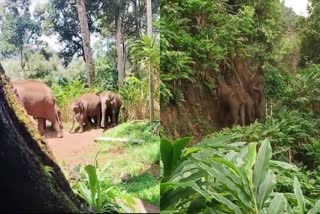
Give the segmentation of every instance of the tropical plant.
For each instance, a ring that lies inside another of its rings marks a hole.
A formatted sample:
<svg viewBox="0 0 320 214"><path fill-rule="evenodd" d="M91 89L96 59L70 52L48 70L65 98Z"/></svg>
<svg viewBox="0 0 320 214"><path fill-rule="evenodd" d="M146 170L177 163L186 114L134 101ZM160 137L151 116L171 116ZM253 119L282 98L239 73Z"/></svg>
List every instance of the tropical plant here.
<svg viewBox="0 0 320 214"><path fill-rule="evenodd" d="M82 177L81 181L75 184L74 189L77 194L86 201L86 202L91 208L93 212L98 213L126 212L130 212L130 209L133 203L134 203L133 198L119 191L116 186L113 185L111 180L106 177L107 167L99 171L97 162L95 160L95 166L88 164L84 168L80 167L78 169L79 173Z"/></svg>
<svg viewBox="0 0 320 214"><path fill-rule="evenodd" d="M280 193L274 192L274 188L277 181L273 168L278 167L289 169L294 169L294 166L283 162L275 161L271 161L272 151L269 140L263 140L257 153L257 143L251 143L245 146L246 142L227 143L239 136L234 135L229 135L227 136L222 136L197 146L185 149L184 148L191 140L191 138L185 138L172 142L162 139L161 144L161 155L163 166L163 174L161 186L161 209L166 213L263 213L290 213L297 208L301 214L305 212L305 200L301 190L299 181L295 177L294 182L294 195L298 205L292 208L284 194ZM308 213L314 213L318 210L313 208ZM320 201L315 204L316 208L320 205Z"/></svg>

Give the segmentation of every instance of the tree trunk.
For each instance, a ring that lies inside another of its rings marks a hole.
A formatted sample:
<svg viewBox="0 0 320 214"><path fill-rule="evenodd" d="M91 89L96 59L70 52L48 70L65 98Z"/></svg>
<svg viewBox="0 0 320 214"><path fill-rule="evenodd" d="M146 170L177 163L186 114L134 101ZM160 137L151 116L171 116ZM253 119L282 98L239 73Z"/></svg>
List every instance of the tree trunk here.
<svg viewBox="0 0 320 214"><path fill-rule="evenodd" d="M38 212L46 213L51 212L59 213L64 212L80 212L80 203L73 192L59 167L56 163L54 159L51 151L48 147L45 140L40 136L37 130L32 124L24 109L16 97L0 63L0 160L0 167L1 171L0 182L0 191L3 197L1 197L1 211L6 212L27 212L31 213Z"/></svg>
<svg viewBox="0 0 320 214"><path fill-rule="evenodd" d="M151 66L151 62L149 62L149 82L150 106L150 123L153 123L154 119L154 91L153 78L153 74ZM152 38L152 11L151 0L146 0L147 10L147 32L149 37Z"/></svg>
<svg viewBox="0 0 320 214"><path fill-rule="evenodd" d="M118 3L117 10L115 18L116 26L116 40L117 58L117 64L118 76L118 80L119 86L122 85L124 78L125 78L124 73L124 56L122 44L123 37L122 32L122 25L120 5L120 0L118 0Z"/></svg>
<svg viewBox="0 0 320 214"><path fill-rule="evenodd" d="M83 45L84 54L85 62L87 68L88 76L88 82L91 87L95 77L94 65L91 47L90 46L90 34L88 24L87 15L85 6L84 1L86 0L76 0L77 5L78 17L79 17L81 33Z"/></svg>
<svg viewBox="0 0 320 214"><path fill-rule="evenodd" d="M27 78L26 77L24 69L25 67L25 63L23 57L24 59L23 54L23 47L19 47L20 57L20 64L21 66L23 79Z"/></svg>

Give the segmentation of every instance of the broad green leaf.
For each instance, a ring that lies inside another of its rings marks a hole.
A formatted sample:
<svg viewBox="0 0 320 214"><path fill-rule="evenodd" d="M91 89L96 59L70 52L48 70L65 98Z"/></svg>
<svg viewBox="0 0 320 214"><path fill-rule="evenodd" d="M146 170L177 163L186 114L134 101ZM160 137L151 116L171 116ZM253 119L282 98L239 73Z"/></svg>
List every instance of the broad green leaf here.
<svg viewBox="0 0 320 214"><path fill-rule="evenodd" d="M267 214L283 214L285 207L286 209L287 202L285 198L282 193L277 193L275 197L271 200L268 210Z"/></svg>
<svg viewBox="0 0 320 214"><path fill-rule="evenodd" d="M259 209L262 209L266 200L267 200L271 193L276 183L276 177L274 173L270 171L268 171L268 172L264 178L264 179L262 182L258 187L258 191L256 195L256 199Z"/></svg>
<svg viewBox="0 0 320 214"><path fill-rule="evenodd" d="M250 143L248 146L248 153L245 165L245 172L249 182L250 188L251 189L253 189L252 184L252 168L255 163L256 159L256 143Z"/></svg>
<svg viewBox="0 0 320 214"><path fill-rule="evenodd" d="M278 161L270 160L270 165L271 165L284 169L289 170L298 171L298 167L293 164L288 163L280 161Z"/></svg>
<svg viewBox="0 0 320 214"><path fill-rule="evenodd" d="M207 139L202 142L199 146L203 147L206 146L215 148L218 147L225 147L229 146L224 143L230 142L235 139L239 138L243 135L239 134L234 134L232 135L224 135L214 138Z"/></svg>
<svg viewBox="0 0 320 214"><path fill-rule="evenodd" d="M173 148L172 157L172 163L171 163L175 168L179 162L181 158L182 152L186 145L192 141L192 137L185 137L187 138L183 138L179 139L172 144Z"/></svg>
<svg viewBox="0 0 320 214"><path fill-rule="evenodd" d="M320 213L320 200L316 202L313 208L309 210L308 214L315 214Z"/></svg>
<svg viewBox="0 0 320 214"><path fill-rule="evenodd" d="M192 201L189 206L186 213L187 214L201 213L201 212L205 207L206 209L205 201L206 203L206 199L202 197L198 197L197 199Z"/></svg>
<svg viewBox="0 0 320 214"><path fill-rule="evenodd" d="M229 211L232 211L237 214L241 214L243 213L236 204L235 204L231 201L225 197L218 193L212 193L212 197L216 200L220 202L226 206L231 210Z"/></svg>
<svg viewBox="0 0 320 214"><path fill-rule="evenodd" d="M161 139L160 146L161 159L163 164L164 177L170 175L172 167L172 143L169 141L165 139Z"/></svg>
<svg viewBox="0 0 320 214"><path fill-rule="evenodd" d="M293 185L294 189L294 193L297 200L299 211L300 214L304 214L305 208L305 202L304 197L302 192L300 183L295 175L294 179L294 183Z"/></svg>
<svg viewBox="0 0 320 214"><path fill-rule="evenodd" d="M225 189L230 191L234 197L238 198L242 204L249 208L251 207L249 203L250 199L247 194L248 190L246 190L246 186L241 185L237 185L237 183L241 184L241 182L237 176L233 173L227 170L224 170L220 167L218 171L218 164L210 166L210 167L203 163L199 163L198 165L205 170L212 176L217 178L219 182L223 184Z"/></svg>
<svg viewBox="0 0 320 214"><path fill-rule="evenodd" d="M89 179L89 185L91 193L92 202L95 203L95 199L96 195L99 190L99 183L96 172L96 168L92 165L87 165L85 168L86 171L88 175Z"/></svg>
<svg viewBox="0 0 320 214"><path fill-rule="evenodd" d="M267 139L262 142L258 152L256 161L254 169L254 175L253 179L255 190L256 196L258 192L260 184L264 181L265 178L268 171L269 165L269 160L270 160L272 155L272 151L269 140Z"/></svg>

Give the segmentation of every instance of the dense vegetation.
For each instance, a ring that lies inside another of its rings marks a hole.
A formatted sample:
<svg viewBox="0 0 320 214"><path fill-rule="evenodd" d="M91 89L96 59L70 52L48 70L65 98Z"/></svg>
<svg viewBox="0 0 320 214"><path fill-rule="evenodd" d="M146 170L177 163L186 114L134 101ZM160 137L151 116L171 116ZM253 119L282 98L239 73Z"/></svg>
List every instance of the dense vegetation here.
<svg viewBox="0 0 320 214"><path fill-rule="evenodd" d="M191 1L162 1L161 10L161 48L161 78L162 84L161 99L169 105L183 103L184 97L183 89L185 85L201 85L203 81L207 87L212 89L216 86L213 78L224 76L223 69L226 65L232 71L234 65L233 59L236 54L251 66L264 63L265 86L267 99L267 119L263 122L257 122L245 127L234 126L203 136L203 140L188 148L192 139L184 138L174 141L161 140L162 170L161 197L161 209L169 213L314 213L320 211L320 183L318 153L319 155L319 72L318 57L320 53L317 45L318 31L319 3L310 0L309 17L300 17L277 0L271 1L211 1L193 0Z"/></svg>

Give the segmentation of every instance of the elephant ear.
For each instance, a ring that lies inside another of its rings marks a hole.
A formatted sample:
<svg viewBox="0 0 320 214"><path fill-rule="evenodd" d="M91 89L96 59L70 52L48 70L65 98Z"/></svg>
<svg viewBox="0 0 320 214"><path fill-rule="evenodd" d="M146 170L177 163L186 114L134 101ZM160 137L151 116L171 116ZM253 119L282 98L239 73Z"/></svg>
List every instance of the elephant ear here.
<svg viewBox="0 0 320 214"><path fill-rule="evenodd" d="M84 112L84 108L85 110L83 102L82 103L80 100L79 105L81 112Z"/></svg>

